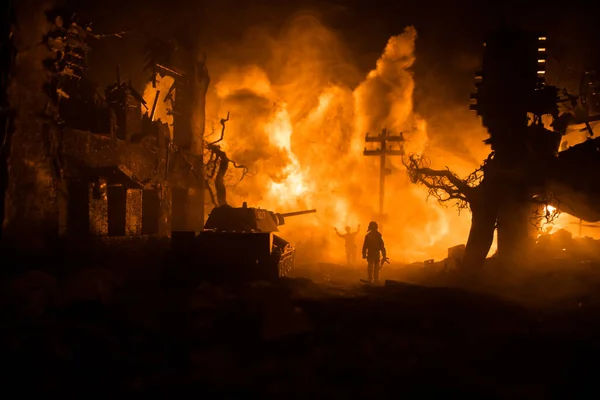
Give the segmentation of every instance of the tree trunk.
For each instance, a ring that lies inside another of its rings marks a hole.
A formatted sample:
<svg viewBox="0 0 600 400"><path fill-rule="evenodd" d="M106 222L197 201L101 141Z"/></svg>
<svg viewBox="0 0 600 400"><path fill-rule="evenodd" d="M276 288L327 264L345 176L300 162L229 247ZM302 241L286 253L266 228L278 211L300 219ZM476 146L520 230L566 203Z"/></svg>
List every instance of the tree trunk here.
<svg viewBox="0 0 600 400"><path fill-rule="evenodd" d="M224 179L228 168L229 162L224 153L220 159L218 170L215 179L215 186L218 206L222 206L227 205L226 196L226 189Z"/></svg>
<svg viewBox="0 0 600 400"><path fill-rule="evenodd" d="M503 191L498 212L498 257L504 264L514 266L522 263L527 253L531 243L532 237L535 231L534 221L532 221L532 210L530 201L527 198L527 190L515 184L511 188Z"/></svg>
<svg viewBox="0 0 600 400"><path fill-rule="evenodd" d="M472 221L463 259L463 267L466 272L473 272L478 270L483 267L486 258L493 242L495 228L498 211L498 203L496 199L495 192L492 188L489 183L484 180L478 188L474 189L476 191L472 197L470 204L472 215Z"/></svg>

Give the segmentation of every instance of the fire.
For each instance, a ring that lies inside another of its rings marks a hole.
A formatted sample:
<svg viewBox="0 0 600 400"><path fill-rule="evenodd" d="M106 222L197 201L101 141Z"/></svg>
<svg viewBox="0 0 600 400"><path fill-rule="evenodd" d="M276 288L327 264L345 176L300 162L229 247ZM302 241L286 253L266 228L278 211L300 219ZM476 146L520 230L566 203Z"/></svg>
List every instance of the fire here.
<svg viewBox="0 0 600 400"><path fill-rule="evenodd" d="M545 223L540 227L540 231L550 231L550 232L559 230L564 228L567 224L565 216L563 214L559 214L557 208L551 205L545 205L543 208L543 215L550 217L550 223Z"/></svg>
<svg viewBox="0 0 600 400"><path fill-rule="evenodd" d="M293 128L288 114L284 105L280 110L276 112L272 119L265 128L266 133L268 134L272 144L285 151L289 159L289 164L284 168L283 173L284 176L283 181L279 182L272 181L270 194L272 198L284 201L296 198L306 193L308 189L305 183L303 174L297 158L291 149L291 139Z"/></svg>
<svg viewBox="0 0 600 400"><path fill-rule="evenodd" d="M281 234L319 261L344 262L344 246L332 229L350 226L353 231L360 224L362 229L356 241L359 248L369 220L380 222L390 258L396 263L446 257L448 247L465 243L470 225L470 213L458 214L455 208L428 201L426 188L410 184L399 156L387 160L386 168L392 173L386 177L385 217L378 216L379 159L363 156L365 134L379 132L384 128L396 134L404 133L406 154L426 152L434 162L439 161L462 174L472 171L490 150L480 143L485 134L474 117L468 127L449 130L471 131L458 139L444 139L447 129L431 127L413 111L413 94L415 83L410 69L415 61L414 50L417 33L411 26L388 41L371 71L363 73L353 64L341 39L312 15L299 14L275 37L265 31L254 30L240 43L207 50L211 82L207 98L207 138L227 111L231 113L222 146L230 158L249 167L251 172L238 184L228 186L228 203L238 207L242 202L280 212L316 207L317 214L288 219ZM163 98L171 85L164 77L155 90L150 85L143 94L151 109L157 89L161 91L155 118L172 123ZM461 151L456 151L457 143L463 143Z"/></svg>
<svg viewBox="0 0 600 400"><path fill-rule="evenodd" d="M579 236L579 229L578 227L580 220L570 215L564 213L560 213L555 206L547 205L543 209L544 215L552 215L557 212L559 212L552 220L549 224L542 225L540 230L549 233L555 233L560 230L565 230L569 232L574 236ZM594 232L586 232L586 235L594 236L593 235Z"/></svg>
<svg viewBox="0 0 600 400"><path fill-rule="evenodd" d="M155 88L152 84L148 84L144 90L143 97L146 103L146 107L142 106L142 113L147 112L150 116L158 92L158 98L156 104L156 108L154 113L153 120L160 120L164 123L168 123L170 127L173 123L173 117L169 114L170 104L169 100L166 98L170 89L174 82L173 78L168 76L163 77L157 76ZM176 94L174 90L171 95L174 98Z"/></svg>
<svg viewBox="0 0 600 400"><path fill-rule="evenodd" d="M237 186L229 188L228 201L236 206L242 202L282 212L317 207L318 214L286 220L282 235L299 245L310 244L316 248L309 250L321 261L340 261L344 259L343 244L334 234L332 227L361 226L360 241L370 220L377 220L382 226L389 253L396 262L446 257L447 248L465 241L468 233L469 215L458 216L455 209L443 207L433 201L425 202L426 190L409 183L400 159L392 160L385 166L393 172L386 179L385 219L377 218L379 161L362 156L365 132L378 133L383 127L397 133L404 132L406 153L431 151L427 123L413 112L412 99L414 80L409 69L414 62L414 46L416 31L411 27L389 40L373 69L361 81L356 70L345 57L342 42L313 16L301 15L278 37L267 41L271 47L263 54L234 62L216 61L210 68L214 85L209 94L207 114L214 120L230 111L232 116L225 139L228 153L231 158L250 166L253 173ZM477 163L466 165L465 170L474 169ZM344 83L354 77L357 84ZM440 150L431 157L446 153Z"/></svg>

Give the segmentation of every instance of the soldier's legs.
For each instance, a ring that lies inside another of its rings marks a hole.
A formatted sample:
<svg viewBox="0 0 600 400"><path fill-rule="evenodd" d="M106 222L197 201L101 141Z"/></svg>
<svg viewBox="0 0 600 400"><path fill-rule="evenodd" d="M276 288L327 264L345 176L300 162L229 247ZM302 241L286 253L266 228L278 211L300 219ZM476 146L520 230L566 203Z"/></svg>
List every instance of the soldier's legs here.
<svg viewBox="0 0 600 400"><path fill-rule="evenodd" d="M373 274L374 282L378 282L379 280L379 264L380 260L378 259L373 261L374 263L374 272Z"/></svg>
<svg viewBox="0 0 600 400"><path fill-rule="evenodd" d="M368 278L369 282L373 282L374 281L374 277L377 269L377 260L369 259L368 262Z"/></svg>

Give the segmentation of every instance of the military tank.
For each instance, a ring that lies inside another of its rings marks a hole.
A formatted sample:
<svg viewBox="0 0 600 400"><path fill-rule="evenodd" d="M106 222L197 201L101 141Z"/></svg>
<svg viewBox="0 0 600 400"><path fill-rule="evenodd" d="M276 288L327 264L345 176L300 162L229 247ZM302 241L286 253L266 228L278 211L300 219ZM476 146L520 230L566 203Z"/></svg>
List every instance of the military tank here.
<svg viewBox="0 0 600 400"><path fill-rule="evenodd" d="M284 213L277 213L265 209L248 207L245 201L242 207L232 207L227 205L214 208L209 215L202 232L197 235L195 241L196 264L201 266L203 272L213 278L240 279L240 280L257 279L273 280L282 277L289 276L294 266L295 249L290 243L274 233L279 231L278 227L285 224L285 218L315 213L315 209Z"/></svg>

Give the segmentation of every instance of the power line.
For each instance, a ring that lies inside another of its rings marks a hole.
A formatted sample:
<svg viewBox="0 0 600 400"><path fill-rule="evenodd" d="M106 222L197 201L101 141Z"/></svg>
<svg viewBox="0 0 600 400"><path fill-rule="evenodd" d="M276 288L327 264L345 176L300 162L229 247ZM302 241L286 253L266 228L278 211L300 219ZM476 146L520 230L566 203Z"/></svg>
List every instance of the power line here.
<svg viewBox="0 0 600 400"><path fill-rule="evenodd" d="M391 174L391 169L386 167L387 157L398 156L404 156L404 150L403 145L404 139L402 131L399 135L394 135L389 131L384 128L378 136L369 136L368 132L365 137L365 143L379 143L380 147L373 150L369 150L365 147L363 154L365 156L376 156L380 157L380 170L379 193L379 218L383 220L384 218L384 208L385 186L385 176ZM398 145L396 149L391 148L394 142Z"/></svg>

